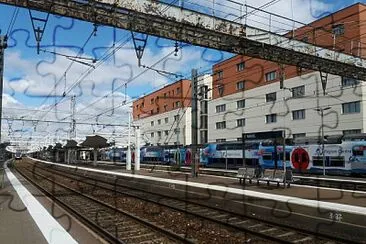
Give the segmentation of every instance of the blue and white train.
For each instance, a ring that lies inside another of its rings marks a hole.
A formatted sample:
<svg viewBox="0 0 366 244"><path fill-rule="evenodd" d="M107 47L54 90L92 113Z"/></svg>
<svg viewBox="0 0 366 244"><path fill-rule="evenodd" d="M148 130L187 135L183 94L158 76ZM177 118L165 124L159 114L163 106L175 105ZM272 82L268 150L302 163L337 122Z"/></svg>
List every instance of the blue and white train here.
<svg viewBox="0 0 366 244"><path fill-rule="evenodd" d="M286 167L291 168L296 172L311 173L319 173L323 171L323 158L326 172L334 174L366 174L366 136L358 138L352 137L345 138L324 145L324 158L323 155L322 144L318 143L314 138L304 138L294 143L285 144L285 151L282 145L277 145L276 154L274 144L270 141L249 141L245 143L245 156L243 159L243 143L239 142L210 143L199 149L200 159L200 164L204 167L219 168L236 169L245 165L250 167L273 168L283 168L283 160L285 155ZM145 163L159 163L169 165L175 164L186 165L191 165L191 149L187 147L177 149L177 146L146 146L141 148L140 155L141 161ZM107 152L109 160L122 161L126 161L126 149L115 149ZM134 157L132 154L132 161Z"/></svg>

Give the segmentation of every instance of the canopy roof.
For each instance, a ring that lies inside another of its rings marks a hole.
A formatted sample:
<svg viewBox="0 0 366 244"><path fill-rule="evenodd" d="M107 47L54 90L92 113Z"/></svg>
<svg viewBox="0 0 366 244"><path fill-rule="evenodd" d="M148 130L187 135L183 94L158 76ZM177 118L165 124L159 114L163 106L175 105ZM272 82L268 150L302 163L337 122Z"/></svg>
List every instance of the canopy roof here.
<svg viewBox="0 0 366 244"><path fill-rule="evenodd" d="M97 148L104 148L109 146L108 142L107 144L107 139L98 135L94 135L96 136L87 136L86 140L80 144L80 145L84 147Z"/></svg>

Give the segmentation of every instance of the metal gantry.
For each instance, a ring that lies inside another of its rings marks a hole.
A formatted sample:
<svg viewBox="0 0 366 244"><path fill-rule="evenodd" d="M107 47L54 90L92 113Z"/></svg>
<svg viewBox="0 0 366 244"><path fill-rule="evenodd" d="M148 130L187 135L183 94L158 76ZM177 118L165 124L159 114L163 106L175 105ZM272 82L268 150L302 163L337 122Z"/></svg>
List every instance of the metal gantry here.
<svg viewBox="0 0 366 244"><path fill-rule="evenodd" d="M323 48L288 37L249 26L237 21L232 21L181 7L150 0L126 0L122 1L108 0L95 0L91 1L83 0L74 1L52 0L0 0L3 3L83 20L100 25L107 25L149 35L153 35L196 45L248 56L308 69L361 80L366 80L366 61L358 57Z"/></svg>

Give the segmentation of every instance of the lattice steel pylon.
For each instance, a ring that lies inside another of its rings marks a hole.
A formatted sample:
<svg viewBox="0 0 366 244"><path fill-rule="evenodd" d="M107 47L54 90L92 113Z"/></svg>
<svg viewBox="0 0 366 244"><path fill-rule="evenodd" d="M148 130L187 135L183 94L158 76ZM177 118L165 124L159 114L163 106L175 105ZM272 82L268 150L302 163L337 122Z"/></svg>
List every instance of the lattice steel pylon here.
<svg viewBox="0 0 366 244"><path fill-rule="evenodd" d="M50 14L48 12L45 16L41 15L35 16L35 12L33 12L33 14L31 9L29 9L29 13L32 25L33 31L35 36L37 48L37 54L41 53L40 52L40 43L42 39Z"/></svg>
<svg viewBox="0 0 366 244"><path fill-rule="evenodd" d="M0 144L1 142L1 137L2 119L2 109L3 91L3 78L4 60L4 52L7 47L7 36L1 35L0 38Z"/></svg>
<svg viewBox="0 0 366 244"><path fill-rule="evenodd" d="M76 127L75 112L76 100L76 96L74 95L72 96L71 97L70 103L71 117L70 130L69 134L69 138L70 140L76 138Z"/></svg>
<svg viewBox="0 0 366 244"><path fill-rule="evenodd" d="M141 64L141 60L147 43L148 37L148 36L149 35L145 34L138 33L131 31L131 33L135 50L138 61L138 65L140 68Z"/></svg>

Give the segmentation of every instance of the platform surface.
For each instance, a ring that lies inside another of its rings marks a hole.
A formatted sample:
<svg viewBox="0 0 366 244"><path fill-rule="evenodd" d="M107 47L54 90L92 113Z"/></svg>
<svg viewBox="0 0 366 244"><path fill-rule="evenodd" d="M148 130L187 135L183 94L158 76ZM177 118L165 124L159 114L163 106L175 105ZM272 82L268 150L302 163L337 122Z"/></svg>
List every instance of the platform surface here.
<svg viewBox="0 0 366 244"><path fill-rule="evenodd" d="M15 172L9 169L1 161L0 166L0 180L3 179L3 188L0 188L0 243L38 243L36 244L49 243L57 244L60 243L106 243L85 226L68 214L61 208L23 178Z"/></svg>

